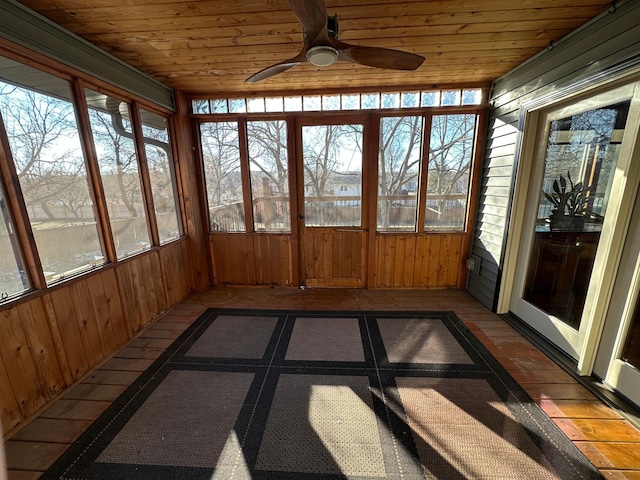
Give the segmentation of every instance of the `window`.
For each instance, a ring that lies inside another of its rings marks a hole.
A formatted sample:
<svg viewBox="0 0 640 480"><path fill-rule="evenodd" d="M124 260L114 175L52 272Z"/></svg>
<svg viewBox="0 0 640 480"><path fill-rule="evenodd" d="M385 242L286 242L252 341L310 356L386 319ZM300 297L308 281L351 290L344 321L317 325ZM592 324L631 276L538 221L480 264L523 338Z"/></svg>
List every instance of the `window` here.
<svg viewBox="0 0 640 480"><path fill-rule="evenodd" d="M427 115L429 128L423 132L423 116L382 117L380 121L380 137L378 171L378 194L377 227L380 232L407 231L451 231L462 230L465 226L470 177L470 170L474 147L476 114ZM421 172L426 169L427 190L423 193L424 203L419 205L420 195L419 189ZM427 158L422 158L422 142L430 144ZM416 220L424 215L424 223L419 227Z"/></svg>
<svg viewBox="0 0 640 480"><path fill-rule="evenodd" d="M308 226L327 227L332 226L360 226L362 222L361 214L362 182L362 147L363 125L335 125L303 126L302 131L302 142L305 198L304 199L305 223ZM344 188L340 188L341 183Z"/></svg>
<svg viewBox="0 0 640 480"><path fill-rule="evenodd" d="M481 105L483 98L483 89L465 89L465 90L427 91L418 91L383 93L373 93L333 95L308 95L296 97L273 97L265 98L257 97L242 99L197 99L192 101L192 110L194 114L217 114L253 112L283 112L282 106L284 101L284 111L289 112L314 111L392 109L399 108L405 109L423 107L454 107L462 105Z"/></svg>
<svg viewBox="0 0 640 480"><path fill-rule="evenodd" d="M403 232L457 232L465 229L478 110L459 106L460 113L447 113L440 104L441 93L448 95L447 101L460 103L463 91L453 90L444 92L409 92L380 94L303 96L304 108L328 110L331 106L361 105L362 115L342 115L327 122L303 119L296 128L300 128L297 148L302 161L298 167L298 210L305 227L363 227L363 147L365 132L365 118L381 130L370 137L378 140L377 183L371 186L377 190L377 202L369 207L376 210L375 231L384 233ZM200 123L202 149L211 231L238 232L291 232L291 219L289 165L292 154L287 140L296 121L266 117L262 112L256 115L244 114L233 120L207 121ZM405 107L417 108L422 101L439 103L438 111L409 112ZM395 111L383 111L385 106L393 107ZM317 116L331 116L328 111ZM344 117L345 123L335 123ZM350 124L349 119L359 119Z"/></svg>
<svg viewBox="0 0 640 480"><path fill-rule="evenodd" d="M428 165L428 179L424 230L462 230L465 225L471 168L474 146L476 118L476 114L451 114L432 116Z"/></svg>
<svg viewBox="0 0 640 480"><path fill-rule="evenodd" d="M15 295L28 290L30 286L27 275L27 271L22 254L19 241L16 236L12 218L2 186L2 178L0 174L0 303Z"/></svg>
<svg viewBox="0 0 640 480"><path fill-rule="evenodd" d="M142 123L142 130L148 170L149 174L160 243L163 244L180 237L181 229L179 211L177 207L174 181L173 162L167 122L167 118L144 109L139 109Z"/></svg>
<svg viewBox="0 0 640 480"><path fill-rule="evenodd" d="M420 168L423 122L421 116L403 116L401 117L383 117L380 122L380 138L378 172L378 200L377 221L378 231L415 231L417 218L418 184L418 179Z"/></svg>
<svg viewBox="0 0 640 480"><path fill-rule="evenodd" d="M134 143L128 103L115 98L85 88L85 94L89 108L89 115L98 162L114 240L118 259L125 257L150 247L150 243L137 156Z"/></svg>
<svg viewBox="0 0 640 480"><path fill-rule="evenodd" d="M246 232L241 169L240 164L239 133L237 122L208 122L200 124L200 135L209 213L210 231Z"/></svg>
<svg viewBox="0 0 640 480"><path fill-rule="evenodd" d="M104 261L84 159L68 82L49 74L4 58L0 58L2 65L11 73L10 78L0 80L0 107L12 155L47 284L51 283L105 262Z"/></svg>
<svg viewBox="0 0 640 480"><path fill-rule="evenodd" d="M251 189L254 230L267 232L290 231L289 188L287 144L287 125L285 121L252 121L247 123L247 130L249 161L251 177Z"/></svg>

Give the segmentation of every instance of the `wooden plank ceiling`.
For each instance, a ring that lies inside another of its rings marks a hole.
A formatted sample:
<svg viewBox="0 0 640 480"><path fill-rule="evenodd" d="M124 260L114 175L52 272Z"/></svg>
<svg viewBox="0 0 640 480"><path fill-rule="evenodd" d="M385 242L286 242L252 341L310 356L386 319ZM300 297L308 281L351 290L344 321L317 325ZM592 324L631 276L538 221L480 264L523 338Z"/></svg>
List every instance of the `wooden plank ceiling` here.
<svg viewBox="0 0 640 480"><path fill-rule="evenodd" d="M607 9L612 2L600 0L326 0L328 15L338 14L340 40L352 44L400 49L422 55L427 59L418 70L409 72L378 69L342 62L326 67L315 67L306 63L258 83L244 83L245 79L261 69L297 55L302 44L302 28L285 0L20 0L27 6L173 88L205 95L245 95L318 90L322 91L437 87L460 86L484 86Z"/></svg>

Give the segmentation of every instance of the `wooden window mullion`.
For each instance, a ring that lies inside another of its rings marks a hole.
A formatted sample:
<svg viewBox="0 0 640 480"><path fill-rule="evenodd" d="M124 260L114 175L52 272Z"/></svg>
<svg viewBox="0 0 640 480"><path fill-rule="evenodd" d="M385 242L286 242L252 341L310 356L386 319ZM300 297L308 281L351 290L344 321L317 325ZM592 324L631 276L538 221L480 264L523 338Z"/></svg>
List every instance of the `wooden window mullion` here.
<svg viewBox="0 0 640 480"><path fill-rule="evenodd" d="M129 105L132 122L132 128L140 178L147 220L147 226L150 236L152 246L159 246L160 242L152 192L151 182L149 173L144 140L142 129L142 124L139 106L137 102L133 101Z"/></svg>
<svg viewBox="0 0 640 480"><path fill-rule="evenodd" d="M116 248L111 227L105 195L100 175L91 126L86 99L84 93L84 86L82 81L75 79L73 83L73 100L76 107L77 123L86 166L90 192L94 206L94 213L97 221L103 253L107 262L112 263L117 261Z"/></svg>
<svg viewBox="0 0 640 480"><path fill-rule="evenodd" d="M423 118L423 130L421 154L420 169L420 183L417 209L418 213L417 224L417 232L422 233L425 231L426 205L428 182L429 156L430 152L430 142L432 119L432 114L425 114Z"/></svg>
<svg viewBox="0 0 640 480"><path fill-rule="evenodd" d="M242 184L243 202L245 222L245 231L248 233L253 233L254 229L250 175L249 161L248 144L247 125L246 118L242 118L238 122L239 144L240 164Z"/></svg>
<svg viewBox="0 0 640 480"><path fill-rule="evenodd" d="M31 286L34 290L46 288L46 281L29 218L14 162L3 120L0 115L0 171L5 184L6 199L11 211L13 223L22 252L17 252L22 254L26 265Z"/></svg>

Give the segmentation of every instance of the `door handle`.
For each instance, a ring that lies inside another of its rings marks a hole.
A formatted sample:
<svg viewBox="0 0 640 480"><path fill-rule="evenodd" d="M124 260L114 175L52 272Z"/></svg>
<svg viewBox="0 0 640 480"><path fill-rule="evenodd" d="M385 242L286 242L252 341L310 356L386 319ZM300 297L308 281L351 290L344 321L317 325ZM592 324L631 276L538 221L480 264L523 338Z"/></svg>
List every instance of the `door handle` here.
<svg viewBox="0 0 640 480"><path fill-rule="evenodd" d="M305 218L304 215L299 214L298 217L297 215L298 220L303 220Z"/></svg>

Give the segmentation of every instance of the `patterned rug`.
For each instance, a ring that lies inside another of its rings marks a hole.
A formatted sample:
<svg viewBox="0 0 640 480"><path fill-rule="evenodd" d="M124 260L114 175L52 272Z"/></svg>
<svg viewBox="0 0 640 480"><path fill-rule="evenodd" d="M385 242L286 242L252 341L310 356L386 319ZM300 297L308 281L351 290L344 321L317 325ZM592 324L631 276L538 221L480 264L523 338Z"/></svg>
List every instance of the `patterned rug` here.
<svg viewBox="0 0 640 480"><path fill-rule="evenodd" d="M601 475L451 312L412 313L239 311L210 309L201 316L91 427L42 478L78 480L134 480L399 479L600 479Z"/></svg>

